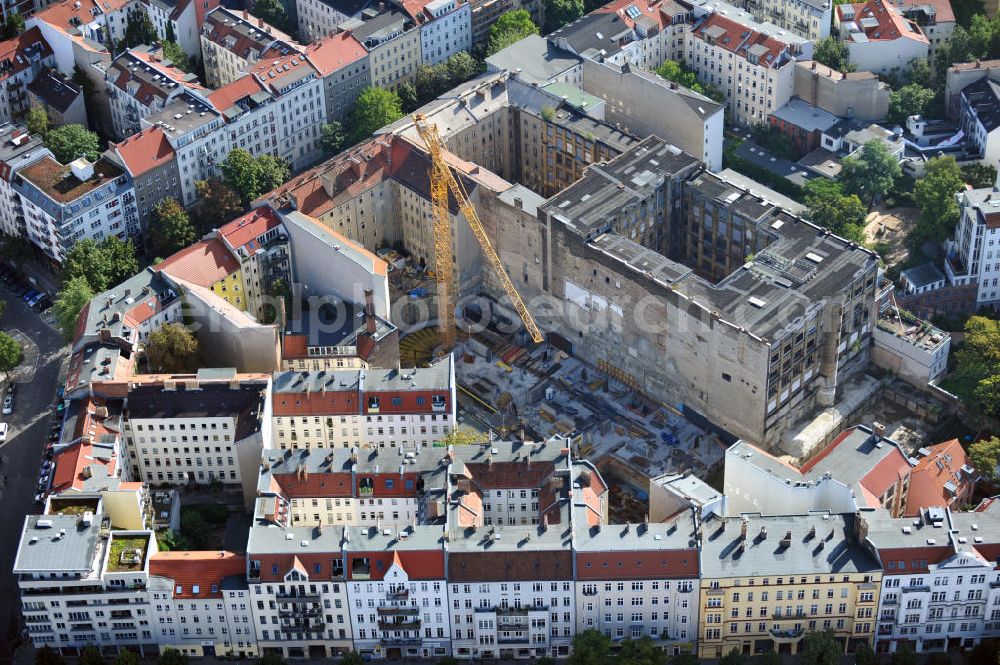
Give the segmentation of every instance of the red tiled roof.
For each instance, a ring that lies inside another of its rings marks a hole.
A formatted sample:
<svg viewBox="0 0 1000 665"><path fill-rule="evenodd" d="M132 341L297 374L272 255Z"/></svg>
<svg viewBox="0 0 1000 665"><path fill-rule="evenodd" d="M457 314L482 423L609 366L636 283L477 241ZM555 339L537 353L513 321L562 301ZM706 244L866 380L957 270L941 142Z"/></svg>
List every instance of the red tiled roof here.
<svg viewBox="0 0 1000 665"><path fill-rule="evenodd" d="M905 515L909 516L918 515L922 508L934 506L949 506L957 501L961 502L971 497L971 484L966 482L960 467L967 464L966 452L957 439L928 447L931 453L922 458L912 470L910 480ZM951 483L955 488L954 494L945 489L945 483Z"/></svg>
<svg viewBox="0 0 1000 665"><path fill-rule="evenodd" d="M489 490L517 488L535 488L540 487L547 477L551 475L555 469L554 463L550 461L532 462L517 461L517 462L471 463L465 465L475 484L482 489Z"/></svg>
<svg viewBox="0 0 1000 665"><path fill-rule="evenodd" d="M576 554L577 566L577 578L582 579L658 579L676 577L697 577L699 573L699 559L697 549L685 550L580 552Z"/></svg>
<svg viewBox="0 0 1000 665"><path fill-rule="evenodd" d="M209 287L239 270L240 264L220 240L212 238L197 243L179 251L155 266L155 269L204 287Z"/></svg>
<svg viewBox="0 0 1000 665"><path fill-rule="evenodd" d="M121 159L133 177L139 176L172 160L175 154L167 138L160 127L150 127L114 145L114 149Z"/></svg>
<svg viewBox="0 0 1000 665"><path fill-rule="evenodd" d="M55 4L50 5L41 11L34 14L34 18L41 20L67 33L76 32L78 25L84 25L92 23L95 19L95 8L98 14L108 14L123 9L131 0L81 0L64 0Z"/></svg>
<svg viewBox="0 0 1000 665"><path fill-rule="evenodd" d="M52 493L58 493L71 488L82 489L85 479L85 469L93 465L105 466L109 476L114 476L117 460L114 456L109 460L95 459L93 456L94 446L87 441L81 441L63 450L54 457L53 464L55 469L51 489Z"/></svg>
<svg viewBox="0 0 1000 665"><path fill-rule="evenodd" d="M909 462L898 448L892 447L891 451L871 470L859 480L860 485L877 497L883 496L890 487L910 472Z"/></svg>
<svg viewBox="0 0 1000 665"><path fill-rule="evenodd" d="M295 77L294 81L305 75L301 70L307 69L316 73L316 69L312 65L301 53L295 52L283 56L276 54L270 55L253 65L250 71L258 76L263 83L272 88L286 77Z"/></svg>
<svg viewBox="0 0 1000 665"><path fill-rule="evenodd" d="M216 110L222 112L234 106L237 101L246 97L267 90L254 74L247 74L208 94L208 99Z"/></svg>
<svg viewBox="0 0 1000 665"><path fill-rule="evenodd" d="M929 43L927 38L916 24L902 16L890 3L886 3L881 0L871 0L865 3L842 5L836 5L837 21L842 22L853 21L865 35L868 41L890 41L903 38L925 43ZM874 18L878 24L871 27L862 26L861 21L866 18ZM845 7L852 7L854 11L854 19L844 19Z"/></svg>
<svg viewBox="0 0 1000 665"><path fill-rule="evenodd" d="M360 551L352 551L347 554L347 567L348 579L354 579L351 561L361 558L369 558L370 570L370 579L374 581L383 580L386 573L395 561L406 571L409 580L431 580L444 578L444 552L440 549L432 550L399 550L368 552Z"/></svg>
<svg viewBox="0 0 1000 665"><path fill-rule="evenodd" d="M221 227L218 232L234 250L245 246L249 253L255 251L256 247L248 247L247 245L265 233L281 225L281 220L275 211L268 206L263 206L237 218Z"/></svg>
<svg viewBox="0 0 1000 665"><path fill-rule="evenodd" d="M203 29L207 28L207 33L201 33L205 38L233 53L244 60L251 60L251 56L260 57L267 51L267 47L276 41L286 40L288 36L281 33L261 19L251 16L244 10L242 17L238 12L219 6L208 13L202 23ZM255 38L249 34L251 30L259 36ZM296 45L288 41L286 45L294 48ZM231 43L227 44L227 38L231 38Z"/></svg>
<svg viewBox="0 0 1000 665"><path fill-rule="evenodd" d="M150 575L172 579L174 583L173 598L184 599L221 598L222 579L232 575L246 575L246 561L243 555L227 551L172 551L170 552L158 552L151 557L149 563L149 571ZM197 585L198 593L193 591Z"/></svg>
<svg viewBox="0 0 1000 665"><path fill-rule="evenodd" d="M52 50L38 27L34 27L13 38L0 42L0 63L4 63L5 67L0 73L0 80L6 79L31 67L32 61L25 56L17 57L27 48L37 45L39 57L46 58L53 54Z"/></svg>
<svg viewBox="0 0 1000 665"><path fill-rule="evenodd" d="M746 58L748 49L754 46L763 46L767 49L759 58L760 64L770 67L780 63L780 53L787 48L787 44L771 36L755 31L740 23L719 14L711 14L693 33L704 40L706 31L719 32L714 41L715 46L731 52Z"/></svg>
<svg viewBox="0 0 1000 665"><path fill-rule="evenodd" d="M283 336L283 344L282 357L285 359L298 359L308 357L308 337L305 335L295 335L287 334Z"/></svg>
<svg viewBox="0 0 1000 665"><path fill-rule="evenodd" d="M295 473L274 473L271 480L276 483L282 494L288 499L299 498L341 498L353 496L351 473L311 473L300 477Z"/></svg>
<svg viewBox="0 0 1000 665"><path fill-rule="evenodd" d="M351 391L328 391L305 394L301 393L285 393L275 392L272 399L273 416L319 415L343 415L360 413L358 392L356 389Z"/></svg>

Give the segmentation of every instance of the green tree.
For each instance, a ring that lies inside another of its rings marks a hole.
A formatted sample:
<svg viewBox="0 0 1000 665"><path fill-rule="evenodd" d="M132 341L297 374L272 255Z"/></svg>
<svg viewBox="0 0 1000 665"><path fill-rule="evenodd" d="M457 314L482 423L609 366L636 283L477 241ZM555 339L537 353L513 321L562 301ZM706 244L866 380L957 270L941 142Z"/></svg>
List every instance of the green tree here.
<svg viewBox="0 0 1000 665"><path fill-rule="evenodd" d="M996 437L992 437L978 441L970 445L968 451L968 455L974 469L986 479L991 482L996 482L998 478L997 467L1000 462L1000 438Z"/></svg>
<svg viewBox="0 0 1000 665"><path fill-rule="evenodd" d="M878 659L867 642L863 642L856 647L854 656L856 665L878 665Z"/></svg>
<svg viewBox="0 0 1000 665"><path fill-rule="evenodd" d="M961 166L962 174L967 184L976 189L993 187L996 183L997 179L997 168L988 164L977 162Z"/></svg>
<svg viewBox="0 0 1000 665"><path fill-rule="evenodd" d="M544 11L545 23L544 27L546 33L550 33L579 18L584 14L584 4L583 0L545 0L545 13Z"/></svg>
<svg viewBox="0 0 1000 665"><path fill-rule="evenodd" d="M421 65L417 70L414 81L415 87L419 93L420 99L425 101L433 99L449 89L451 81L450 77L448 73L447 65Z"/></svg>
<svg viewBox="0 0 1000 665"><path fill-rule="evenodd" d="M519 9L506 12L498 18L490 28L487 41L486 54L491 55L530 35L539 34L538 26L532 21L530 13L524 9Z"/></svg>
<svg viewBox="0 0 1000 665"><path fill-rule="evenodd" d="M933 75L929 62L926 58L913 58L908 65L905 76L907 84L926 86L931 86Z"/></svg>
<svg viewBox="0 0 1000 665"><path fill-rule="evenodd" d="M722 92L710 85L699 82L695 72L687 67L683 61L667 60L655 70L658 75L687 88L699 94L703 94L720 103L724 103L725 99Z"/></svg>
<svg viewBox="0 0 1000 665"><path fill-rule="evenodd" d="M466 81L481 73L484 69L484 64L474 58L471 54L466 51L460 51L452 56L444 63L451 86L453 86Z"/></svg>
<svg viewBox="0 0 1000 665"><path fill-rule="evenodd" d="M54 305L55 318L66 342L72 341L75 333L78 318L81 311L91 300L95 295L87 280L82 277L76 277L71 279L64 284Z"/></svg>
<svg viewBox="0 0 1000 665"><path fill-rule="evenodd" d="M174 648L168 648L161 653L157 659L157 665L188 665L189 659L187 655ZM174 533L168 530L167 533Z"/></svg>
<svg viewBox="0 0 1000 665"><path fill-rule="evenodd" d="M887 120L891 123L903 126L910 115L925 115L929 106L933 102L935 95L934 91L918 84L908 84L895 91L891 92Z"/></svg>
<svg viewBox="0 0 1000 665"><path fill-rule="evenodd" d="M11 12L3 26L3 39L11 39L16 37L24 32L26 28L23 16L17 12Z"/></svg>
<svg viewBox="0 0 1000 665"><path fill-rule="evenodd" d="M135 247L131 240L125 241L116 236L112 235L101 242L99 248L106 258L107 266L107 280L109 285L117 284L131 277L139 272L139 266L136 256Z"/></svg>
<svg viewBox="0 0 1000 665"><path fill-rule="evenodd" d="M814 50L813 58L818 62L839 71L846 73L854 71L854 66L850 63L849 52L846 44L830 36L817 41Z"/></svg>
<svg viewBox="0 0 1000 665"><path fill-rule="evenodd" d="M89 645L84 647L80 654L79 665L105 665L105 660L99 648L93 645Z"/></svg>
<svg viewBox="0 0 1000 665"><path fill-rule="evenodd" d="M151 45L158 41L158 34L154 25L146 12L142 11L135 11L128 14L123 42L124 48L131 48L141 45Z"/></svg>
<svg viewBox="0 0 1000 665"><path fill-rule="evenodd" d="M145 348L148 364L153 372L185 373L197 370L199 346L197 339L189 329L178 323L167 323L149 335Z"/></svg>
<svg viewBox="0 0 1000 665"><path fill-rule="evenodd" d="M165 34L164 37L164 41L171 42L176 42L176 36L175 32L173 28L173 24L170 20L166 24Z"/></svg>
<svg viewBox="0 0 1000 665"><path fill-rule="evenodd" d="M98 159L100 152L100 141L97 134L88 130L80 124L69 124L52 129L44 136L44 144L61 164L67 164L81 156L92 162Z"/></svg>
<svg viewBox="0 0 1000 665"><path fill-rule="evenodd" d="M320 130L320 146L327 152L331 154L339 153L343 148L346 142L346 137L341 122L334 121L334 122L323 124Z"/></svg>
<svg viewBox="0 0 1000 665"><path fill-rule="evenodd" d="M966 322L964 340L961 346L955 353L956 365L949 379L949 383L954 386L953 390L972 411L993 417L1000 416L1000 396L989 390L1000 381L1000 321L980 316L972 316Z"/></svg>
<svg viewBox="0 0 1000 665"><path fill-rule="evenodd" d="M4 332L0 332L0 372L4 373L7 379L9 379L9 373L15 369L20 364L23 359L23 350L20 344L11 336Z"/></svg>
<svg viewBox="0 0 1000 665"><path fill-rule="evenodd" d="M574 636L572 653L567 660L567 665L606 665L609 659L611 644L611 639L598 630L590 629L578 633Z"/></svg>
<svg viewBox="0 0 1000 665"><path fill-rule="evenodd" d="M888 150L884 142L878 139L872 139L861 148L858 157L848 157L841 161L843 168L839 178L844 186L845 192L857 195L870 209L876 198L886 193L901 174L901 170L898 160Z"/></svg>
<svg viewBox="0 0 1000 665"><path fill-rule="evenodd" d="M272 652L268 652L258 659L257 665L285 665L284 659L279 655Z"/></svg>
<svg viewBox="0 0 1000 665"><path fill-rule="evenodd" d="M219 178L213 176L207 180L196 181L195 185L198 203L195 213L198 229L202 234L218 228L239 216L245 211L239 196Z"/></svg>
<svg viewBox="0 0 1000 665"><path fill-rule="evenodd" d="M162 44L163 55L164 59L169 60L176 68L189 73L193 70L187 54L176 41L169 40L165 40Z"/></svg>
<svg viewBox="0 0 1000 665"><path fill-rule="evenodd" d="M25 116L25 122L27 129L30 133L44 137L48 132L50 123L48 115L43 106L33 105L27 112Z"/></svg>
<svg viewBox="0 0 1000 665"><path fill-rule="evenodd" d="M644 636L636 640L626 639L621 642L617 661L618 665L666 665L668 655L661 649L657 648L649 636Z"/></svg>
<svg viewBox="0 0 1000 665"><path fill-rule="evenodd" d="M403 117L400 98L394 93L380 88L365 88L358 97L351 114L351 121L349 125L352 129L352 142L357 142L366 138L379 129Z"/></svg>
<svg viewBox="0 0 1000 665"><path fill-rule="evenodd" d="M753 660L753 665L781 665L781 658L777 652L772 649L762 653Z"/></svg>
<svg viewBox="0 0 1000 665"><path fill-rule="evenodd" d="M905 641L900 641L897 645L896 649L892 654L890 659L891 665L917 665L917 656L908 645Z"/></svg>
<svg viewBox="0 0 1000 665"><path fill-rule="evenodd" d="M944 652L932 652L927 658L924 665L952 665L951 659L948 653Z"/></svg>
<svg viewBox="0 0 1000 665"><path fill-rule="evenodd" d="M60 654L47 645L45 645L35 651L35 665L65 665L65 661Z"/></svg>
<svg viewBox="0 0 1000 665"><path fill-rule="evenodd" d="M721 658L718 665L744 665L744 658L740 650L734 647L734 648Z"/></svg>
<svg viewBox="0 0 1000 665"><path fill-rule="evenodd" d="M454 446L467 445L474 445L483 441L483 435L468 427L463 426L459 426L441 438L438 442L443 446L456 445Z"/></svg>
<svg viewBox="0 0 1000 665"><path fill-rule="evenodd" d="M942 241L950 235L959 219L960 211L955 196L964 186L964 176L953 157L938 157L927 161L925 177L918 180L914 188L914 200L921 213L914 235L917 243L929 240Z"/></svg>
<svg viewBox="0 0 1000 665"><path fill-rule="evenodd" d="M820 632L808 633L800 644L800 665L839 665L842 650L831 629Z"/></svg>
<svg viewBox="0 0 1000 665"><path fill-rule="evenodd" d="M824 178L814 178L803 187L804 203L809 209L809 218L815 223L849 240L856 242L864 242L864 229L867 211L864 205L856 195L845 195L840 183Z"/></svg>
<svg viewBox="0 0 1000 665"><path fill-rule="evenodd" d="M284 159L267 154L257 156L258 183L261 189L255 198L267 193L283 184L290 177L290 167Z"/></svg>
<svg viewBox="0 0 1000 665"><path fill-rule="evenodd" d="M108 258L96 241L90 238L84 238L75 243L66 254L63 264L64 272L64 277L66 281L76 278L85 279L95 293L103 292L108 288L110 268Z"/></svg>
<svg viewBox="0 0 1000 665"><path fill-rule="evenodd" d="M284 31L289 27L289 18L284 6L280 0L256 0L249 11L255 16Z"/></svg>
<svg viewBox="0 0 1000 665"><path fill-rule="evenodd" d="M7 262L16 266L22 265L26 259L30 259L33 245L29 241L22 237L0 236L0 258Z"/></svg>
<svg viewBox="0 0 1000 665"><path fill-rule="evenodd" d="M355 651L351 650L341 656L340 665L366 665L366 661L361 654Z"/></svg>
<svg viewBox="0 0 1000 665"><path fill-rule="evenodd" d="M420 102L417 91L413 83L407 81L400 84L397 88L396 93L400 100L402 110L406 113L410 113L420 106Z"/></svg>
<svg viewBox="0 0 1000 665"><path fill-rule="evenodd" d="M172 198L164 198L155 206L156 222L149 231L149 242L156 253L167 256L192 243L197 239L196 231L187 213L178 201Z"/></svg>
<svg viewBox="0 0 1000 665"><path fill-rule="evenodd" d="M137 653L127 649L119 652L119 654L115 661L114 665L141 665L141 660Z"/></svg>

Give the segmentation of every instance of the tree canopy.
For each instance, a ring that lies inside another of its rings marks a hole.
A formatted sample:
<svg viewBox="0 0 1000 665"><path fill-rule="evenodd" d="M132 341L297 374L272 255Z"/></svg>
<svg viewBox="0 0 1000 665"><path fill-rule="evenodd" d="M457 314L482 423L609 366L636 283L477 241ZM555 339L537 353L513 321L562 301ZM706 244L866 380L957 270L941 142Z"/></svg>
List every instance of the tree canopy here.
<svg viewBox="0 0 1000 665"><path fill-rule="evenodd" d="M122 45L124 49L131 48L141 45L151 45L158 40L158 33L147 12L142 11L128 12L125 31Z"/></svg>
<svg viewBox="0 0 1000 665"><path fill-rule="evenodd" d="M44 107L36 105L32 105L25 115L25 123L27 130L31 133L44 137L48 132L50 123L48 115Z"/></svg>
<svg viewBox="0 0 1000 665"><path fill-rule="evenodd" d="M815 223L849 240L860 243L864 241L864 226L868 211L858 196L844 194L842 185L838 182L825 178L815 178L807 183L803 189L805 205L809 208L809 218Z"/></svg>
<svg viewBox="0 0 1000 665"><path fill-rule="evenodd" d="M189 73L194 70L190 62L187 54L177 42L172 40L164 40L162 44L163 57L171 62L176 68Z"/></svg>
<svg viewBox="0 0 1000 665"><path fill-rule="evenodd" d="M346 144L346 136L342 124L339 122L336 121L323 124L320 129L320 145L328 154L335 154L340 152Z"/></svg>
<svg viewBox="0 0 1000 665"><path fill-rule="evenodd" d="M1000 416L1000 321L980 316L973 316L966 321L964 340L960 348L955 352L956 366L949 378L949 385L953 386L952 390L960 397L967 407L986 416L995 417Z"/></svg>
<svg viewBox="0 0 1000 665"><path fill-rule="evenodd" d="M590 629L578 633L574 636L572 653L567 660L567 665L605 665L609 659L611 644L611 639L598 630Z"/></svg>
<svg viewBox="0 0 1000 665"><path fill-rule="evenodd" d="M92 162L96 161L100 154L100 141L97 134L86 129L82 124L69 124L49 130L44 139L44 144L61 164L67 164L82 156Z"/></svg>
<svg viewBox="0 0 1000 665"><path fill-rule="evenodd" d="M654 71L661 77L685 87L697 93L705 95L718 102L724 102L724 96L721 91L708 84L703 84L697 80L695 72L687 67L683 61L667 60Z"/></svg>
<svg viewBox="0 0 1000 665"><path fill-rule="evenodd" d="M167 648L157 657L157 665L188 665L189 659L187 655L174 648ZM172 533L169 529L166 533Z"/></svg>
<svg viewBox="0 0 1000 665"><path fill-rule="evenodd" d="M828 36L818 41L815 46L813 56L814 60L834 69L846 73L854 71L854 67L850 62L848 49L845 43L838 40L831 36Z"/></svg>
<svg viewBox="0 0 1000 665"><path fill-rule="evenodd" d="M282 159L266 154L255 157L246 149L238 148L231 151L221 165L221 169L225 184L240 197L245 206L255 199L281 185L288 177L290 173L289 167Z"/></svg>
<svg viewBox="0 0 1000 665"><path fill-rule="evenodd" d="M961 168L962 174L967 184L976 189L993 187L996 183L997 179L997 168L988 164L978 163L965 164Z"/></svg>
<svg viewBox="0 0 1000 665"><path fill-rule="evenodd" d="M618 665L667 665L668 656L665 651L657 647L649 636L643 636L638 639L626 639L621 642L617 661ZM727 665L741 665L739 662Z"/></svg>
<svg viewBox="0 0 1000 665"><path fill-rule="evenodd" d="M974 469L988 481L993 482L998 481L997 467L1000 462L1000 437L993 437L977 441L969 446L968 455Z"/></svg>
<svg viewBox="0 0 1000 665"><path fill-rule="evenodd" d="M134 247L131 241L123 241L116 236L110 236L99 243L92 239L86 238L75 243L66 254L63 264L64 280L79 277L85 279L95 293L101 292L137 273L139 269Z"/></svg>
<svg viewBox="0 0 1000 665"><path fill-rule="evenodd" d="M23 350L19 342L5 332L0 332L0 372L3 372L9 379L9 373L15 369L20 364L23 359Z"/></svg>
<svg viewBox="0 0 1000 665"><path fill-rule="evenodd" d="M539 34L538 26L532 21L530 13L523 9L517 9L505 13L498 18L490 28L487 42L486 55L491 55L530 35Z"/></svg>
<svg viewBox="0 0 1000 665"><path fill-rule="evenodd" d="M95 295L87 280L82 277L74 277L66 282L60 291L53 308L58 326L63 334L64 340L68 342L73 339L79 314Z"/></svg>
<svg viewBox="0 0 1000 665"><path fill-rule="evenodd" d="M800 644L800 665L839 665L842 649L832 630L809 633L805 636Z"/></svg>
<svg viewBox="0 0 1000 665"><path fill-rule="evenodd" d="M167 256L193 243L197 237L197 233L186 211L179 202L172 198L164 198L155 206L156 222L150 229L149 236L150 245L155 253L162 256Z"/></svg>
<svg viewBox="0 0 1000 665"><path fill-rule="evenodd" d="M105 660L99 648L92 645L87 645L81 651L80 659L79 661L80 665L105 665Z"/></svg>
<svg viewBox="0 0 1000 665"><path fill-rule="evenodd" d="M282 31L290 34L294 32L297 26L291 24L291 18L286 11L283 3L279 0L255 0L249 10L255 16L262 19L271 25Z"/></svg>
<svg viewBox="0 0 1000 665"><path fill-rule="evenodd" d="M368 137L378 129L399 119L403 116L400 98L393 92L379 88L369 88L363 90L357 99L351 114L352 142L358 142Z"/></svg>
<svg viewBox="0 0 1000 665"><path fill-rule="evenodd" d="M3 24L2 35L4 39L11 39L24 32L26 28L24 17L18 12L13 12L8 15L6 22Z"/></svg>
<svg viewBox="0 0 1000 665"><path fill-rule="evenodd" d="M888 122L904 126L908 117L912 115L926 115L928 109L934 100L935 96L934 90L928 88L923 85L912 83L890 93L889 109L887 118Z"/></svg>
<svg viewBox="0 0 1000 665"><path fill-rule="evenodd" d="M583 0L545 0L544 27L546 33L550 33L583 16L585 9Z"/></svg>
<svg viewBox="0 0 1000 665"><path fill-rule="evenodd" d="M925 176L918 180L914 188L914 200L922 212L914 233L916 242L930 241L942 241L951 234L959 218L960 211L955 195L965 186L965 179L954 158L950 157L935 157L927 162Z"/></svg>
<svg viewBox="0 0 1000 665"><path fill-rule="evenodd" d="M233 220L245 211L239 196L218 177L212 177L207 180L195 181L195 188L199 203L194 213L197 225L201 233L206 233L212 229L216 229Z"/></svg>
<svg viewBox="0 0 1000 665"><path fill-rule="evenodd" d="M897 158L891 154L883 141L878 139L871 139L861 149L857 157L848 157L842 160L843 169L840 175L840 180L844 187L845 192L857 195L870 209L876 198L888 192L902 172Z"/></svg>
<svg viewBox="0 0 1000 665"><path fill-rule="evenodd" d="M445 62L435 65L422 65L418 67L415 79L415 86L418 97L418 105L422 105L458 85L472 78L482 72L484 65L466 51L462 51L452 56Z"/></svg>
<svg viewBox="0 0 1000 665"><path fill-rule="evenodd" d="M191 331L179 323L172 322L164 325L149 335L145 348L148 364L151 370L155 372L184 373L195 372L198 368L198 357L199 345L197 339Z"/></svg>

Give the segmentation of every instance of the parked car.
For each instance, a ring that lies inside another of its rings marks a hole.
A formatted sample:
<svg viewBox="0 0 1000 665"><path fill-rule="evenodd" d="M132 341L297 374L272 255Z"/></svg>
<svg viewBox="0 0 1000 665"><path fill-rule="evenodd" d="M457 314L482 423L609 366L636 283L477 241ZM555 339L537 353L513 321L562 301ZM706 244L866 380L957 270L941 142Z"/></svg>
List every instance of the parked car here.
<svg viewBox="0 0 1000 665"><path fill-rule="evenodd" d="M8 424L4 422L0 422L0 444L6 441L8 430Z"/></svg>
<svg viewBox="0 0 1000 665"><path fill-rule="evenodd" d="M40 300L32 306L35 310L41 313L51 308L53 304L51 300L47 295Z"/></svg>
<svg viewBox="0 0 1000 665"><path fill-rule="evenodd" d="M36 295L27 301L29 306L33 307L47 297L47 293L41 292Z"/></svg>
<svg viewBox="0 0 1000 665"><path fill-rule="evenodd" d="M11 414L13 410L14 400L14 396L11 394L7 394L4 398L2 410L3 415L7 415Z"/></svg>
<svg viewBox="0 0 1000 665"><path fill-rule="evenodd" d="M37 297L41 297L41 293L34 289L29 289L28 292L21 296L22 300L27 303L29 303Z"/></svg>

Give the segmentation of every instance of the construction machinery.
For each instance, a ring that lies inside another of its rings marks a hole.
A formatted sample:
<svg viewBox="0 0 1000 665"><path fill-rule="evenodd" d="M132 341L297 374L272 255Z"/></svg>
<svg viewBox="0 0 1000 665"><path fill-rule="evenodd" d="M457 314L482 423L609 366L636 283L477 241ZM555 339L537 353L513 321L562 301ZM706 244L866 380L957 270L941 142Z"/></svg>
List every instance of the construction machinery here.
<svg viewBox="0 0 1000 665"><path fill-rule="evenodd" d="M421 114L414 114L414 122L417 130L426 145L432 162L430 180L434 227L435 253L435 273L437 288L437 308L442 352L446 353L453 348L455 339L455 313L452 256L452 230L449 203L449 192L453 196L474 234L488 263L524 324L533 341L539 344L545 339L506 272L490 241L461 181L455 177L445 158L443 143L434 124Z"/></svg>

